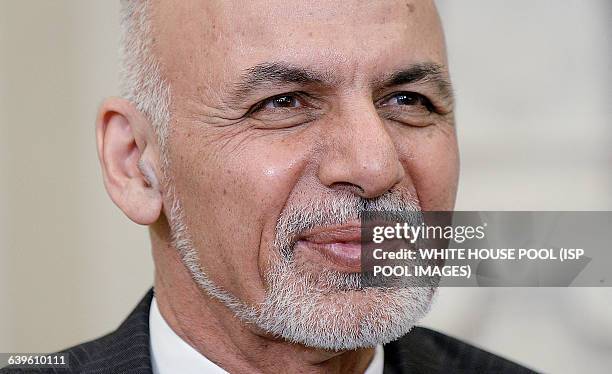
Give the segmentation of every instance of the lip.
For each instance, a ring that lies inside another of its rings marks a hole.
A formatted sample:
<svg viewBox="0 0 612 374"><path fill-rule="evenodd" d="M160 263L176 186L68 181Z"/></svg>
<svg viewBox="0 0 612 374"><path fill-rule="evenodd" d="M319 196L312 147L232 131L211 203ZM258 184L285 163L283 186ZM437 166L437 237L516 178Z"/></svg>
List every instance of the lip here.
<svg viewBox="0 0 612 374"><path fill-rule="evenodd" d="M321 227L317 227L307 231L298 237L297 246L302 246L317 252L330 262L341 270L349 272L359 272L361 268L361 225L358 223L348 223L346 224Z"/></svg>

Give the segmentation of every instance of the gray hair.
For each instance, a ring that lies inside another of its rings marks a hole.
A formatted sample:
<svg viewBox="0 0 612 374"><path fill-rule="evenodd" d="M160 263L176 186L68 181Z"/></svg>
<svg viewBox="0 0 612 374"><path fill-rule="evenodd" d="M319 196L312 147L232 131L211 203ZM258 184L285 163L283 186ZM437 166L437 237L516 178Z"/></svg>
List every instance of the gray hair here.
<svg viewBox="0 0 612 374"><path fill-rule="evenodd" d="M170 86L161 73L159 62L153 51L153 37L150 7L151 3L149 0L121 0L120 18L121 36L121 44L120 53L121 57L120 86L121 95L132 102L150 121L157 136L162 155L165 154L167 137L169 132L170 110Z"/></svg>

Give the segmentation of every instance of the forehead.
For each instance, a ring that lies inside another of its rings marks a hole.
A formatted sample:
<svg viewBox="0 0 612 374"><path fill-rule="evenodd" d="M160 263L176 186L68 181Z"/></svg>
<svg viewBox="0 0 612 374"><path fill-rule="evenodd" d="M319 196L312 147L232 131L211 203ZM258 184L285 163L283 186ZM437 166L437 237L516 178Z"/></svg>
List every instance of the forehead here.
<svg viewBox="0 0 612 374"><path fill-rule="evenodd" d="M154 7L155 52L161 57L162 65L171 73L171 80L191 80L196 77L210 84L219 79L229 80L254 65L274 61L283 61L298 66L324 67L329 71L335 71L348 76L367 75L378 70L392 69L419 62L435 62L445 66L446 59L442 32L434 3L426 0L334 1L280 1L274 0L224 1L183 0L179 2L159 1Z"/></svg>

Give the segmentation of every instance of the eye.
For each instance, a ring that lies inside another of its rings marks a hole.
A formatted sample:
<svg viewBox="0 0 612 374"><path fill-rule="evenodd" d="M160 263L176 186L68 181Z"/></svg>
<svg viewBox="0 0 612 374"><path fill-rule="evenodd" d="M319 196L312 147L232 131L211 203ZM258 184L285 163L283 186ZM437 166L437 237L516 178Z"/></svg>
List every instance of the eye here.
<svg viewBox="0 0 612 374"><path fill-rule="evenodd" d="M310 94L299 91L287 92L266 98L258 102L251 107L244 117L253 122L254 128L265 129L285 129L308 123L319 117L321 113L317 98Z"/></svg>
<svg viewBox="0 0 612 374"><path fill-rule="evenodd" d="M399 92L385 98L380 102L380 106L421 106L428 110L428 111L432 111L433 106L429 100L424 96L420 94L413 92Z"/></svg>
<svg viewBox="0 0 612 374"><path fill-rule="evenodd" d="M298 108L302 106L300 100L296 95L288 94L283 94L263 100L254 110L271 110L281 108Z"/></svg>

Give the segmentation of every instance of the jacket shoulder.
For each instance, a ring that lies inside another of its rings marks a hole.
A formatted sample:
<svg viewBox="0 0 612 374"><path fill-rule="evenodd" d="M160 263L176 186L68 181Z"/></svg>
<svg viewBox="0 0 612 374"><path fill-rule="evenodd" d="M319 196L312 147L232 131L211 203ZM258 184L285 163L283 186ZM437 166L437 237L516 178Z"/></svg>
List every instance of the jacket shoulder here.
<svg viewBox="0 0 612 374"><path fill-rule="evenodd" d="M444 334L422 327L415 327L407 334L395 341L385 345L385 373L393 374L398 373L446 373L450 372L457 373L535 373L534 371L511 361Z"/></svg>
<svg viewBox="0 0 612 374"><path fill-rule="evenodd" d="M8 368L0 369L0 374L35 373L44 374L59 373L96 373L100 374L109 373L130 373L137 374L152 373L149 346L149 326L148 322L150 305L153 294L150 290L123 323L113 332L93 340L56 352L67 354L68 369L18 369Z"/></svg>

